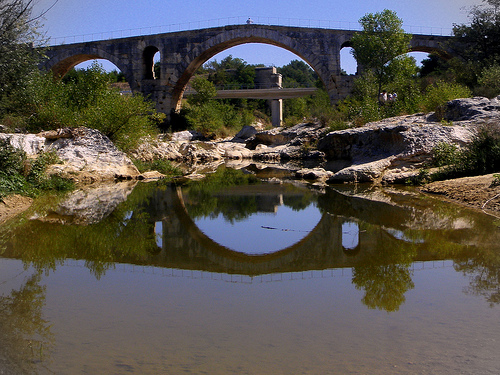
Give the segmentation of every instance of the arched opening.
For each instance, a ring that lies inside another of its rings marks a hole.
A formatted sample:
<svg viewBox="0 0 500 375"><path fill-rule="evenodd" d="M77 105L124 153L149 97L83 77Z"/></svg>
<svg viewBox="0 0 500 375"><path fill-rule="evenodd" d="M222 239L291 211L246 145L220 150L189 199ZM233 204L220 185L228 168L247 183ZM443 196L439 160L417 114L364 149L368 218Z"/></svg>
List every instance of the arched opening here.
<svg viewBox="0 0 500 375"><path fill-rule="evenodd" d="M120 68L108 60L104 59L89 59L78 64L71 70L65 75L65 80L69 79L73 75L78 75L79 71L83 71L88 69L94 64L98 64L103 71L108 77L109 82L111 86L119 90L123 94L131 94L131 88Z"/></svg>
<svg viewBox="0 0 500 375"><path fill-rule="evenodd" d="M197 49L203 51L201 54L191 56L191 61L183 69L177 81L172 93L172 106L176 111L180 110L182 97L188 83L198 69L212 59L234 54L237 49L247 53L237 55L250 64L257 64L279 66L297 58L301 59L312 68L317 75L324 86L328 88L330 97L335 97L338 93L333 91L338 89L332 84L327 67L318 62L316 56L309 50L305 49L301 50L296 48L295 43L292 39L288 38L279 41L259 36L251 36L249 37L232 39L225 41L219 41L215 44L208 42L204 45L200 45ZM285 55L286 62L278 59ZM318 63L318 67L311 63L315 61Z"/></svg>
<svg viewBox="0 0 500 375"><path fill-rule="evenodd" d="M341 75L353 75L357 74L358 67L357 62L352 53L353 49L349 43L343 43L340 53L340 59Z"/></svg>
<svg viewBox="0 0 500 375"><path fill-rule="evenodd" d="M429 54L427 52L413 51L408 54L409 56L414 58L418 67L420 68L422 65L422 61L429 58Z"/></svg>
<svg viewBox="0 0 500 375"><path fill-rule="evenodd" d="M160 78L160 63L159 65L160 57L160 53L158 48L154 46L149 46L144 49L143 56L143 78L146 79L151 79L151 80Z"/></svg>
<svg viewBox="0 0 500 375"><path fill-rule="evenodd" d="M307 62L298 55L278 46L262 43L246 43L233 46L211 56L192 74L190 84L193 78L201 76L207 79L215 85L219 96L226 103L236 105L253 113L263 114L263 122L269 122L274 126L280 126L287 117L302 119L307 116L308 102L305 100L317 91L319 76ZM191 86L189 83L187 93L192 94ZM274 92L264 92L264 90L280 89ZM309 91L305 92L300 90L308 87ZM239 90L246 90L246 92L235 92ZM282 96L286 93L286 97Z"/></svg>

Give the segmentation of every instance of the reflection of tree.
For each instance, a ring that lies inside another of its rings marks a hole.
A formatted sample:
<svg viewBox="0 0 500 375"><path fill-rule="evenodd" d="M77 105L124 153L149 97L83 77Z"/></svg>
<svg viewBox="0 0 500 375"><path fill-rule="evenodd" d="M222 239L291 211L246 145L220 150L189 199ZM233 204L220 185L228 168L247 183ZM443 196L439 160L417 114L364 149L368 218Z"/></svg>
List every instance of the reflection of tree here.
<svg viewBox="0 0 500 375"><path fill-rule="evenodd" d="M184 190L184 199L186 208L189 213L190 217L194 219L202 217L216 217L221 214L227 221L231 222L243 220L253 214L261 211L264 206L272 206L272 196L267 196L268 201L263 197L256 196L254 192L250 189L244 193L240 191L240 194L228 193L231 188L245 186L257 185L261 182L253 175L237 170L223 168L208 176L203 180L190 183ZM283 204L290 207L296 211L302 210L309 206L315 198L310 190L303 189L296 191L294 186L290 185L286 187L280 186L283 191L276 190L274 197L278 197L281 193L285 193L283 196Z"/></svg>
<svg viewBox="0 0 500 375"><path fill-rule="evenodd" d="M456 270L470 276L470 286L465 290L468 292L476 295L480 295L485 297L492 307L496 304L500 304L500 252L498 251L486 251L479 253L476 257L472 258L456 260L454 266Z"/></svg>
<svg viewBox="0 0 500 375"><path fill-rule="evenodd" d="M0 233L0 248L4 249L6 256L22 259L26 265L31 265L40 271L55 269L58 264L63 262L68 258L85 259L86 265L98 279L113 265L117 258L133 260L138 263L156 250L155 235L150 222L150 216L144 207L157 187L149 184L138 187L131 193L126 201L118 205L116 209L105 219L97 223L89 225L66 225L38 220L22 221L16 228L8 227L6 232Z"/></svg>
<svg viewBox="0 0 500 375"><path fill-rule="evenodd" d="M9 296L4 297L0 296L0 362L7 361L8 367L12 367L15 373L32 373L34 364L47 360L46 356L50 353L54 344L54 339L48 322L42 318L42 308L45 302L45 286L40 286L41 273L36 273L29 278L19 291L13 290Z"/></svg>
<svg viewBox="0 0 500 375"><path fill-rule="evenodd" d="M365 293L362 302L370 308L375 309L376 308L390 312L399 310L399 308L405 301L405 293L409 290L414 288L414 284L411 277L411 272L409 268L416 253L416 249L415 245L406 243L402 241L395 241L388 236L381 233L378 237L372 251L364 253L362 259L353 268L353 283L357 289L364 289Z"/></svg>
<svg viewBox="0 0 500 375"><path fill-rule="evenodd" d="M242 220L257 211L255 201L255 197L249 196L236 196L226 197L215 194L229 188L236 186L257 184L259 181L254 175L248 174L240 170L236 170L228 168L219 168L216 172L207 176L204 180L193 182L188 184L187 192L186 207L191 217L194 219L202 217L217 217L220 213L229 221L238 220Z"/></svg>
<svg viewBox="0 0 500 375"><path fill-rule="evenodd" d="M311 191L307 191L306 193L298 195L286 195L283 197L283 201L284 205L291 208L295 211L300 211L305 209L310 205L313 198L312 196L312 192Z"/></svg>

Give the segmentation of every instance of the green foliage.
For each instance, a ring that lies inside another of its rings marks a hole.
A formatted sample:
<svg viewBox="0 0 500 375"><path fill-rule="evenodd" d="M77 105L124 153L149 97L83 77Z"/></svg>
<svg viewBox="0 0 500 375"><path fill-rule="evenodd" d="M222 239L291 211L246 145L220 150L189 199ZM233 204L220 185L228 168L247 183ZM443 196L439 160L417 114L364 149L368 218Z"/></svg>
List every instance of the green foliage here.
<svg viewBox="0 0 500 375"><path fill-rule="evenodd" d="M217 92L214 84L205 78L201 77L194 77L191 83L192 88L196 91L196 94L191 95L188 99L188 103L193 106L200 106L205 104L216 96Z"/></svg>
<svg viewBox="0 0 500 375"><path fill-rule="evenodd" d="M243 109L239 109L227 104L213 100L197 106L190 106L186 114L186 118L191 128L201 133L207 137L222 137L236 134L243 126L251 124L255 119L252 113Z"/></svg>
<svg viewBox="0 0 500 375"><path fill-rule="evenodd" d="M36 159L28 159L23 151L14 148L5 140L0 140L0 198L7 195L14 194L21 194L29 196L36 196L42 191L50 190L63 191L67 191L73 189L73 183L57 176L47 176L45 173L48 165L57 163L58 159L54 152L41 153Z"/></svg>
<svg viewBox="0 0 500 375"><path fill-rule="evenodd" d="M486 174L500 171L500 124L496 123L490 123L484 125L479 131L465 151L462 156L463 164L461 167L475 174Z"/></svg>
<svg viewBox="0 0 500 375"><path fill-rule="evenodd" d="M164 118L163 114L156 113L153 103L145 100L141 95L126 96L120 95L119 91L109 87L109 77L98 63L94 62L88 69L81 71L74 77L65 81L57 80L50 74L33 74L30 83L27 88L27 94L22 107L27 118L26 125L29 131L35 131L55 129L65 127L72 127L85 126L99 130L107 136L124 152L134 148L142 137L156 134L158 125Z"/></svg>
<svg viewBox="0 0 500 375"><path fill-rule="evenodd" d="M175 176L183 174L178 167L173 166L171 162L167 160L160 159L156 159L148 162L137 159L133 159L134 164L141 173L149 171L157 171L167 176Z"/></svg>
<svg viewBox="0 0 500 375"><path fill-rule="evenodd" d="M22 172L27 159L26 154L22 151L15 148L10 144L8 140L0 139L0 171L4 172L7 175L14 174Z"/></svg>
<svg viewBox="0 0 500 375"><path fill-rule="evenodd" d="M458 149L457 145L441 142L433 148L432 153L432 164L437 167L440 167L455 164L457 161L458 153Z"/></svg>
<svg viewBox="0 0 500 375"><path fill-rule="evenodd" d="M4 115L11 112L16 112L18 108L18 98L25 95L24 91L30 76L34 72L38 70L37 65L41 60L44 52L40 49L33 49L32 46L42 47L43 41L41 36L37 30L39 26L37 23L36 18L32 16L33 1L21 0L0 0L0 118Z"/></svg>
<svg viewBox="0 0 500 375"><path fill-rule="evenodd" d="M493 174L493 177L492 186L500 186L500 174Z"/></svg>
<svg viewBox="0 0 500 375"><path fill-rule="evenodd" d="M300 60L293 60L288 64L276 70L282 75L283 82L282 80L283 87L314 87L318 81L318 77L316 73L304 62Z"/></svg>
<svg viewBox="0 0 500 375"><path fill-rule="evenodd" d="M362 27L362 31L354 35L351 40L353 48L352 52L359 65L368 70L373 72L377 82L377 91L371 94L376 96L382 89L383 85L387 84L398 69L399 62L396 58L409 52L409 45L411 38L411 34L406 34L402 28L402 20L398 18L395 12L386 9L383 11L375 14L369 13L362 17L359 21Z"/></svg>
<svg viewBox="0 0 500 375"><path fill-rule="evenodd" d="M500 95L500 65L495 64L489 67L484 68L481 73L478 79L478 87L474 90L476 95L480 96L484 96L490 98Z"/></svg>
<svg viewBox="0 0 500 375"><path fill-rule="evenodd" d="M243 59L237 58L233 58L231 54L219 62L215 60L207 64L201 69L199 73L204 74L208 74L208 80L218 86L223 86L237 88L246 88L254 86L255 74L255 66L247 64Z"/></svg>
<svg viewBox="0 0 500 375"><path fill-rule="evenodd" d="M466 87L462 85L454 83L450 83L442 81L439 81L427 88L426 92L421 104L421 109L426 112L430 112L435 111L437 120L441 120L444 113L444 104L453 99L469 97L472 95L470 90Z"/></svg>
<svg viewBox="0 0 500 375"><path fill-rule="evenodd" d="M469 144L464 148L460 150L454 150L450 147L441 147L439 152L445 162L439 163L444 165L443 169L431 175L431 180L440 180L468 176L481 175L500 171L500 124L496 123L489 123L482 126Z"/></svg>

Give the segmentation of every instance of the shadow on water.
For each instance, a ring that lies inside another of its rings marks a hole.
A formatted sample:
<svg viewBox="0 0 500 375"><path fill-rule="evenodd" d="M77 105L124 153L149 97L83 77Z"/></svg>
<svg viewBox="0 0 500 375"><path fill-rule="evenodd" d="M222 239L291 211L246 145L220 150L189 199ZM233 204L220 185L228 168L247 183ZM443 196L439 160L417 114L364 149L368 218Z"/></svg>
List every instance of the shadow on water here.
<svg viewBox="0 0 500 375"><path fill-rule="evenodd" d="M84 260L86 268L98 279L117 263L122 263L255 277L260 275L345 268L352 269L352 283L364 293L362 302L369 308L396 311L405 301L405 293L413 288L412 263L434 260L453 260L455 269L471 277L468 292L484 296L490 304L500 303L500 231L488 216L403 189L345 186L319 188L295 182L268 183L256 178L254 174L230 169L221 169L202 181L179 184L163 182L145 184L123 183L108 187L94 187L76 192L56 203L37 209L26 218L0 226L1 257L21 259L27 267L32 266L38 274L54 270L68 259ZM311 219L303 219L301 228L289 229L285 220L280 226L260 225L249 237L257 237L264 231L301 232L295 242L271 251L249 253L220 243L199 228L196 223L202 218L215 219L215 226L226 230L236 223L245 221L252 217L258 222L266 215L273 217L282 206L296 213L316 212Z"/></svg>

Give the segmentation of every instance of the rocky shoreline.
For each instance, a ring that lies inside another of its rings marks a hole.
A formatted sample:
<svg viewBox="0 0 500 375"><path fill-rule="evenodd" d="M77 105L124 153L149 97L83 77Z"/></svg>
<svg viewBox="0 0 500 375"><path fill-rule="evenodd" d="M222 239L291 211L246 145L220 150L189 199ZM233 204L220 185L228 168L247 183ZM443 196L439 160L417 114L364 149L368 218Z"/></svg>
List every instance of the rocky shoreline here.
<svg viewBox="0 0 500 375"><path fill-rule="evenodd" d="M269 130L261 130L256 126L246 126L235 137L213 141L204 140L201 135L191 131L180 132L154 139L145 140L129 156L145 161L160 159L170 160L183 168L185 175L192 175L214 170L221 165L240 168L256 163L284 168L292 172L297 179L309 180L324 184L351 183L394 184L403 183L413 176L417 175L422 167L431 160L433 147L441 143L453 144L460 148L470 142L478 127L500 119L500 97L491 99L484 98L457 99L447 103L443 118L439 122L433 114L417 114L386 119L360 127L337 131L330 131L317 123L302 123L289 128L276 128ZM12 134L0 133L0 139L8 139L11 145L24 150L31 158L43 151L54 151L62 163L50 166L48 173L71 179L82 184L119 180L146 179L159 174L141 174L126 154L118 150L109 139L96 130L85 128L74 128L31 134Z"/></svg>

